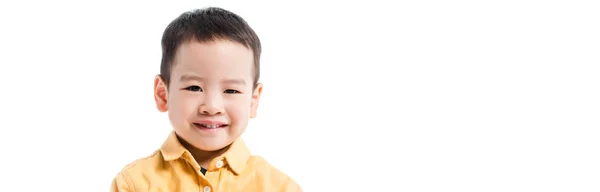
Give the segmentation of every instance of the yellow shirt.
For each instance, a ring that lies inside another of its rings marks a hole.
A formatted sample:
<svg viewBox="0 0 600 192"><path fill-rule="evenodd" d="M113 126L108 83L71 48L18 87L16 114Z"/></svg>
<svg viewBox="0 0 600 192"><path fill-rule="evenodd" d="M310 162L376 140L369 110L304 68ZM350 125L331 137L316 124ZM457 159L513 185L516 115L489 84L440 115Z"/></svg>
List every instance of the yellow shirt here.
<svg viewBox="0 0 600 192"><path fill-rule="evenodd" d="M189 191L198 192L238 192L254 191L269 192L273 191L298 192L302 191L297 183L281 171L271 165L264 159L258 156L252 156L241 138L235 141L225 153L211 162L204 176L201 172L201 168L193 158L190 152L184 148L178 140L174 130L164 143L161 148L148 157L136 160L123 168L112 181L111 192L120 192L136 191L141 192L156 192L160 191L169 192Z"/></svg>

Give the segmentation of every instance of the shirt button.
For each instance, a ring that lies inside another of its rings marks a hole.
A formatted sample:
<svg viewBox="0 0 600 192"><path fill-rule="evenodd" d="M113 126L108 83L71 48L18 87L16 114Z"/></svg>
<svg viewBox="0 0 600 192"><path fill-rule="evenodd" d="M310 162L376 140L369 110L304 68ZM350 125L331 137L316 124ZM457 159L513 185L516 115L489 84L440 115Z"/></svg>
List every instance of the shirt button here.
<svg viewBox="0 0 600 192"><path fill-rule="evenodd" d="M216 167L219 168L223 167L223 161L222 160L218 160L216 163Z"/></svg>
<svg viewBox="0 0 600 192"><path fill-rule="evenodd" d="M204 192L210 192L211 190L211 188L209 186L205 186L204 188Z"/></svg>

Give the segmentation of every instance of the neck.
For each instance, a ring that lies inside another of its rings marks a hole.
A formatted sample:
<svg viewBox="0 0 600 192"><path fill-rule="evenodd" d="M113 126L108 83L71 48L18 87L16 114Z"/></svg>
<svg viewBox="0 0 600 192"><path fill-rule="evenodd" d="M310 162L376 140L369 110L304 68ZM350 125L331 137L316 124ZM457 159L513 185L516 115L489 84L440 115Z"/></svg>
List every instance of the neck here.
<svg viewBox="0 0 600 192"><path fill-rule="evenodd" d="M212 161L226 152L229 147L230 146L227 146L221 149L214 151L207 151L199 149L193 146L184 140L180 138L180 142L192 155L194 159L198 164L200 166L207 169Z"/></svg>

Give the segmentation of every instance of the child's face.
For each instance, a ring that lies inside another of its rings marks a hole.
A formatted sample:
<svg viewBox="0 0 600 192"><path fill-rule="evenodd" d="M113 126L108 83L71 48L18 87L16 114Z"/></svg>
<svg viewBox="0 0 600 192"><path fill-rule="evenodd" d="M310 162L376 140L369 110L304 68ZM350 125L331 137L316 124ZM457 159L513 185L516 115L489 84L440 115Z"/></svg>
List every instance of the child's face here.
<svg viewBox="0 0 600 192"><path fill-rule="evenodd" d="M262 86L260 84L253 90L253 54L251 50L240 44L229 41L218 40L213 42L201 43L194 41L184 44L178 48L174 61L174 67L172 68L169 89L165 89L164 83L158 76L155 82L155 98L160 111L169 111L168 116L177 134L196 148L207 151L212 151L220 149L230 144L245 131L249 119L255 117Z"/></svg>

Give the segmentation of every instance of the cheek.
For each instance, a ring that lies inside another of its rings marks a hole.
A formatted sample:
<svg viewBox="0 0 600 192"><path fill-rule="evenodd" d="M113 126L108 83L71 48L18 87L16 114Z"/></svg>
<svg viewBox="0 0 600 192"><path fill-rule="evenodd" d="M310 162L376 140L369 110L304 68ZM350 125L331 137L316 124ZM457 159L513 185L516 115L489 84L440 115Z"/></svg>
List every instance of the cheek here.
<svg viewBox="0 0 600 192"><path fill-rule="evenodd" d="M173 114L174 118L178 118L179 120L186 119L191 115L194 115L196 112L196 103L193 103L198 102L190 97L186 97L182 95L172 95L174 96L170 98L169 105L169 112Z"/></svg>
<svg viewBox="0 0 600 192"><path fill-rule="evenodd" d="M242 120L249 117L250 109L250 100L241 99L237 99L235 100L231 100L231 101L227 103L226 107L228 115L230 118L238 120Z"/></svg>

